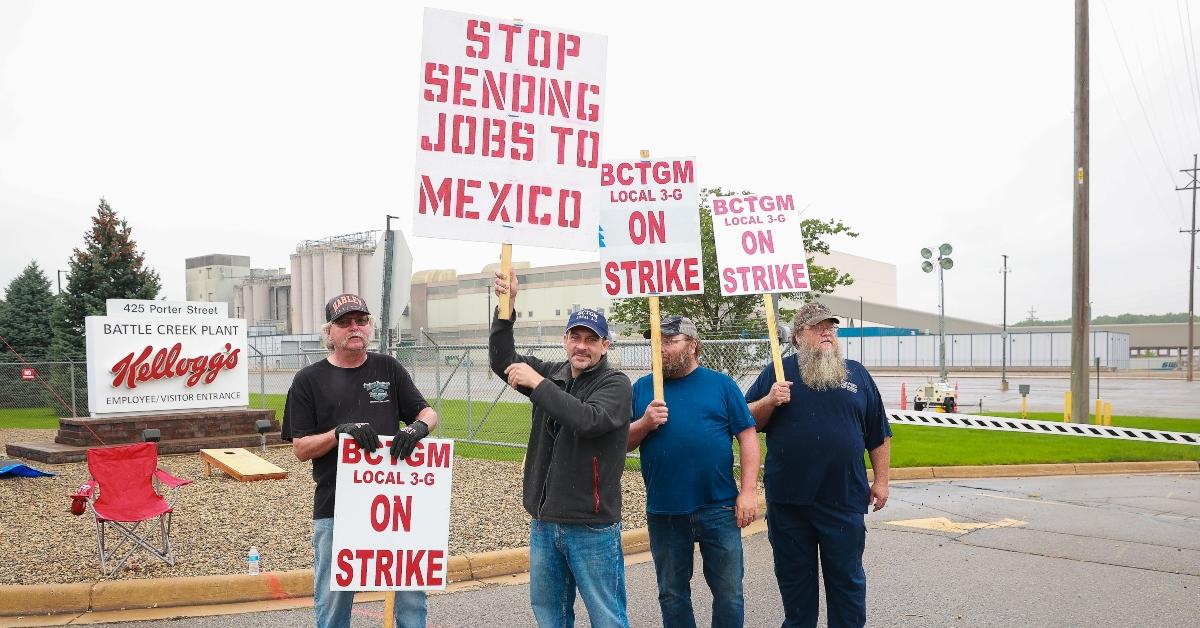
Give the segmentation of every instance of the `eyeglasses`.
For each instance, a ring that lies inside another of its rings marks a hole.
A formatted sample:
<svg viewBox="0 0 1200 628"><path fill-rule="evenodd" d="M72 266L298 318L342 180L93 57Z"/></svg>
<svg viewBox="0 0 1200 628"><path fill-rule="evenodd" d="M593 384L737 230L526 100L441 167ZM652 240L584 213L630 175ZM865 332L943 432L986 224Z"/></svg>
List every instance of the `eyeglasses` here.
<svg viewBox="0 0 1200 628"><path fill-rule="evenodd" d="M355 317L343 317L332 321L332 324L340 328L348 328L353 323L361 327L369 326L371 320L369 316L359 316Z"/></svg>
<svg viewBox="0 0 1200 628"><path fill-rule="evenodd" d="M831 333L836 333L839 327L837 324L831 323L819 323L821 324L805 326L806 328L815 332L820 335Z"/></svg>

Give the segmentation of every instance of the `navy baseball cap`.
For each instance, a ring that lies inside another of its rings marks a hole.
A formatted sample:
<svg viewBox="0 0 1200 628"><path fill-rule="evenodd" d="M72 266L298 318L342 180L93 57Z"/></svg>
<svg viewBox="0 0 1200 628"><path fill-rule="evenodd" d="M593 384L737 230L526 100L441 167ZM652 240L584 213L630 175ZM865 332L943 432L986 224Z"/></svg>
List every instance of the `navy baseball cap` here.
<svg viewBox="0 0 1200 628"><path fill-rule="evenodd" d="M568 332L575 327L582 326L592 330L602 339L609 340L609 331L607 322L605 316L597 310L585 308L572 313L566 325L566 331Z"/></svg>

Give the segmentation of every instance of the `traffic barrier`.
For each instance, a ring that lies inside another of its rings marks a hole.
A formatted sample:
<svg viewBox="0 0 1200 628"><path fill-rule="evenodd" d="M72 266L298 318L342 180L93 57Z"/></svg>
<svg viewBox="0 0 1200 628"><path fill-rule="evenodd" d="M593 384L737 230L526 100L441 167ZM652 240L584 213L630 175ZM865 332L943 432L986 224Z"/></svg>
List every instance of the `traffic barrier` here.
<svg viewBox="0 0 1200 628"><path fill-rule="evenodd" d="M902 382L900 392L900 410L907 410L907 400L906 387L904 382Z"/></svg>
<svg viewBox="0 0 1200 628"><path fill-rule="evenodd" d="M1169 443L1200 446L1200 434L1193 433L1081 424L982 416L976 415L929 412L888 411L889 422L893 424L974 429L1011 432L1102 438L1147 442Z"/></svg>

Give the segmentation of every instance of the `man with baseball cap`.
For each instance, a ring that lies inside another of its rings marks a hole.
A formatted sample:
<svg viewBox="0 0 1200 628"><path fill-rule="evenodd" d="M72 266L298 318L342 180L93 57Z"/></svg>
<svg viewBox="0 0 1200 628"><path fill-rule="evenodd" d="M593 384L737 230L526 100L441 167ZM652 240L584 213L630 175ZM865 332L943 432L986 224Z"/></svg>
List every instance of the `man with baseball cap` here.
<svg viewBox="0 0 1200 628"><path fill-rule="evenodd" d="M587 308L571 314L564 333L565 361L548 361L515 352L512 318L501 318L498 309L488 338L491 369L532 402L532 419L523 477L523 505L532 518L530 537L530 597L536 622L543 627L571 626L574 622L574 599L578 589L593 626L628 626L621 538L621 478L624 469L631 398L629 377L608 365L609 331L604 314ZM515 273L497 272L494 287L497 296L508 294L515 303L519 284Z"/></svg>
<svg viewBox="0 0 1200 628"><path fill-rule="evenodd" d="M876 512L887 504L891 432L878 389L869 373L859 362L843 359L837 336L839 321L823 303L809 302L795 314L792 341L797 354L784 362L785 381L776 382L773 366L766 367L745 395L759 430L766 433L767 452L764 475L769 539L773 549L775 572L785 611L784 627L816 625L818 614L818 560L825 585L829 627L865 626L866 618L866 577L862 562L866 532L864 516L871 504ZM868 487L863 451L870 455L874 482Z"/></svg>
<svg viewBox="0 0 1200 628"><path fill-rule="evenodd" d="M702 342L692 320L675 314L661 320L664 401L654 400L653 375L647 374L634 383L631 422L628 441L629 451L641 446L641 470L646 485L649 540L656 571L663 627L696 627L690 592L695 545L699 543L705 579L713 596L712 621L713 627L740 627L744 624L743 557L740 531L757 517L757 483L759 464L759 445L754 423L737 383L727 375L698 365ZM740 490L734 480L731 440L738 440L742 470ZM649 338L652 331L646 330L642 336Z"/></svg>
<svg viewBox="0 0 1200 628"><path fill-rule="evenodd" d="M329 356L298 371L287 394L281 438L292 442L295 455L300 461L313 460L314 498L314 596L317 627L349 627L353 592L329 590L337 464L337 445L340 433L349 435L362 448L372 453L381 446L380 434L394 434L388 451L393 460L406 459L420 441L437 425L437 415L415 386L408 372L393 356L367 352L374 322L364 301L356 294L342 294L331 299L325 307L326 323L320 328ZM395 594L395 626L422 627L426 624L425 594L421 591L400 591Z"/></svg>

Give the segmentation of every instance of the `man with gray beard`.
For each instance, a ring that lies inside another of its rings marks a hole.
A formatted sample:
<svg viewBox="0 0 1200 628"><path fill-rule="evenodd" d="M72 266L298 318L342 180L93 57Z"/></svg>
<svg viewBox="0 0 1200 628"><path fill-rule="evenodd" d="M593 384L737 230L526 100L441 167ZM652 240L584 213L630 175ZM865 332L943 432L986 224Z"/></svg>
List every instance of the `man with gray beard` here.
<svg viewBox="0 0 1200 628"><path fill-rule="evenodd" d="M843 359L837 337L839 321L825 305L811 301L795 314L792 341L797 354L784 362L784 381L776 382L773 365L766 367L745 395L758 430L766 433L767 453L764 472L769 540L773 549L775 572L785 611L784 628L816 625L819 610L818 561L824 578L829 627L865 626L866 619L866 578L862 563L866 531L864 515L872 504L876 512L887 503L891 432L878 389L866 369L858 362ZM868 451L874 473L874 482L868 487L863 451Z"/></svg>

